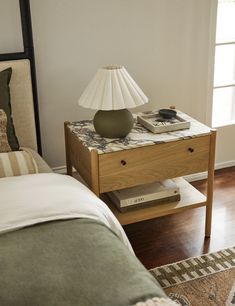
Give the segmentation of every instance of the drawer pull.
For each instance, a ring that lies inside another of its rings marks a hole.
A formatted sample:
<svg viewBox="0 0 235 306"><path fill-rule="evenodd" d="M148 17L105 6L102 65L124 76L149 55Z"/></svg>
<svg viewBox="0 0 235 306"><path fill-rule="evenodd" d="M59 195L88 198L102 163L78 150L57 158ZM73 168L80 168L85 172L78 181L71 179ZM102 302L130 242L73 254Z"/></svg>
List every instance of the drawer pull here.
<svg viewBox="0 0 235 306"><path fill-rule="evenodd" d="M194 152L194 149L190 147L189 149L188 147L188 151L192 153Z"/></svg>
<svg viewBox="0 0 235 306"><path fill-rule="evenodd" d="M128 163L124 160L121 160L121 164L124 166Z"/></svg>

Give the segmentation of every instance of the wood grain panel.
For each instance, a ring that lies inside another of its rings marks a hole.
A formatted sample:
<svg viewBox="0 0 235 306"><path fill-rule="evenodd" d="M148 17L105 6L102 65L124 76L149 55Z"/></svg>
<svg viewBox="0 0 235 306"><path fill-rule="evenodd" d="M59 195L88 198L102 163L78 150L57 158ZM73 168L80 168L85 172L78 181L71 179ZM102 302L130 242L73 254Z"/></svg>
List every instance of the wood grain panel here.
<svg viewBox="0 0 235 306"><path fill-rule="evenodd" d="M71 164L79 173L85 181L90 187L92 186L91 169L91 153L81 142L77 137L77 136L70 132L69 135L70 139L69 140L70 160Z"/></svg>
<svg viewBox="0 0 235 306"><path fill-rule="evenodd" d="M208 161L210 142L210 135L186 140L182 140L166 143L153 145L129 150L125 150L99 155L100 193L148 183L169 178L177 177L207 170L208 168Z"/></svg>

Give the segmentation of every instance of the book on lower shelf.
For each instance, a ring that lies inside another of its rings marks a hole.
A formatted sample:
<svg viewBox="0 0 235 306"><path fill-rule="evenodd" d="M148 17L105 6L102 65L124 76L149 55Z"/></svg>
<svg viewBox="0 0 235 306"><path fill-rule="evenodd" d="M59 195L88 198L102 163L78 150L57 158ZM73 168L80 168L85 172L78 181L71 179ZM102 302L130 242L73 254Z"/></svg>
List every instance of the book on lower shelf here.
<svg viewBox="0 0 235 306"><path fill-rule="evenodd" d="M141 208L154 205L158 203L163 203L176 201L180 201L180 190L176 183L173 180L169 179L167 180L161 181L134 187L108 192L107 194L121 212L124 212L133 209Z"/></svg>

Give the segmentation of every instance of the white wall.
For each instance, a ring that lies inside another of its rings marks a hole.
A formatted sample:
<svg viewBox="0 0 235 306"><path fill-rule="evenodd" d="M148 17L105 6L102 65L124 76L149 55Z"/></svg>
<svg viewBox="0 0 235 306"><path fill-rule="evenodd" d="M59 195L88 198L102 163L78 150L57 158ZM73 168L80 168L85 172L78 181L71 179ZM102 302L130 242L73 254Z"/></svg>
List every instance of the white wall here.
<svg viewBox="0 0 235 306"><path fill-rule="evenodd" d="M20 53L23 49L22 37L21 30L20 16L19 5L19 1L17 0L0 0L0 53L15 52L19 51Z"/></svg>
<svg viewBox="0 0 235 306"><path fill-rule="evenodd" d="M109 63L123 64L150 99L150 103L139 109L145 110L173 105L204 122L206 121L206 105L208 97L208 70L210 43L211 7L217 0L98 0L31 0L31 5L36 59L40 108L40 116L44 156L51 166L55 167L65 164L64 155L64 147L63 124L64 120L76 120L88 118L92 118L94 112L82 108L77 105L77 100L86 85L99 67Z"/></svg>

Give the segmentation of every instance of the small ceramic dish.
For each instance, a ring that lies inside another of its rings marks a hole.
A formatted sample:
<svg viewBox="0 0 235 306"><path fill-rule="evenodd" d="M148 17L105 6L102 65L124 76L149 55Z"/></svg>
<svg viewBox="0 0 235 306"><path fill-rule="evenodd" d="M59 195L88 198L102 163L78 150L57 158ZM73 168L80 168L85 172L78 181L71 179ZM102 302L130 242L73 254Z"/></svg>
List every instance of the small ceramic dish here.
<svg viewBox="0 0 235 306"><path fill-rule="evenodd" d="M169 109L161 109L160 108L159 113L164 119L170 119L176 117L177 112L175 110Z"/></svg>

